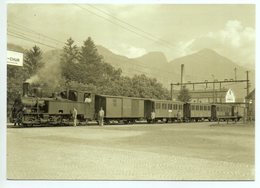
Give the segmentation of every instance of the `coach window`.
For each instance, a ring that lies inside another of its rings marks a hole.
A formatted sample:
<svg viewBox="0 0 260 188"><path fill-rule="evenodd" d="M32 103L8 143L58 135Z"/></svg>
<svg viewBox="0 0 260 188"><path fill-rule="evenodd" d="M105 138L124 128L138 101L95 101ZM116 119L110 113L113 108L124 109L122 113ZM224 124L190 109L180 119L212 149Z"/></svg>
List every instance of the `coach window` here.
<svg viewBox="0 0 260 188"><path fill-rule="evenodd" d="M172 110L172 104L168 104L168 109L171 110Z"/></svg>
<svg viewBox="0 0 260 188"><path fill-rule="evenodd" d="M160 109L160 105L161 107L160 103L156 103L156 109Z"/></svg>
<svg viewBox="0 0 260 188"><path fill-rule="evenodd" d="M196 106L196 110L198 111L199 110L199 106L197 104Z"/></svg>
<svg viewBox="0 0 260 188"><path fill-rule="evenodd" d="M219 107L217 107L217 111L219 111Z"/></svg>
<svg viewBox="0 0 260 188"><path fill-rule="evenodd" d="M67 99L67 91L64 91L60 93L61 98L66 99Z"/></svg>
<svg viewBox="0 0 260 188"><path fill-rule="evenodd" d="M191 105L191 110L195 110L195 106L193 105Z"/></svg>
<svg viewBox="0 0 260 188"><path fill-rule="evenodd" d="M84 93L84 102L89 103L91 103L92 99L91 101L91 93Z"/></svg>
<svg viewBox="0 0 260 188"><path fill-rule="evenodd" d="M210 106L208 106L208 111L210 111Z"/></svg>
<svg viewBox="0 0 260 188"><path fill-rule="evenodd" d="M179 105L179 110L182 110L182 105Z"/></svg>
<svg viewBox="0 0 260 188"><path fill-rule="evenodd" d="M117 106L117 100L115 99L113 99L113 106Z"/></svg>
<svg viewBox="0 0 260 188"><path fill-rule="evenodd" d="M70 90L69 93L69 100L76 101L77 101L78 97L76 96L78 96L77 91Z"/></svg>

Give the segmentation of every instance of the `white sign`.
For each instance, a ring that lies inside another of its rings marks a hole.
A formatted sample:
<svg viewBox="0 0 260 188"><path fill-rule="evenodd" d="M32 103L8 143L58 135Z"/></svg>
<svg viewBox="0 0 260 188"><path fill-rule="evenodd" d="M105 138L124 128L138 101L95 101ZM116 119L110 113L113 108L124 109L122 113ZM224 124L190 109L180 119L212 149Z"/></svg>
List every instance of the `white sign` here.
<svg viewBox="0 0 260 188"><path fill-rule="evenodd" d="M23 66L23 53L16 52L12 51L7 51L7 63L8 65Z"/></svg>
<svg viewBox="0 0 260 188"><path fill-rule="evenodd" d="M229 89L226 94L225 100L226 98L226 103L234 103L235 101L235 97L234 92L230 89Z"/></svg>

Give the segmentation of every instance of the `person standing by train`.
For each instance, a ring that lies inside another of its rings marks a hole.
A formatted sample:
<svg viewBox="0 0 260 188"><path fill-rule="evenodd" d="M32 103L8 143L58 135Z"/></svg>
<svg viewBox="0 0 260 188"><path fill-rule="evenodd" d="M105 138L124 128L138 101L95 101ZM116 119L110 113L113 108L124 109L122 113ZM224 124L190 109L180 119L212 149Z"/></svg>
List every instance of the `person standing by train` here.
<svg viewBox="0 0 260 188"><path fill-rule="evenodd" d="M104 115L104 111L102 107L101 108L99 112L99 125L102 126L103 126Z"/></svg>
<svg viewBox="0 0 260 188"><path fill-rule="evenodd" d="M72 115L73 117L73 126L76 126L77 124L77 109L74 107Z"/></svg>
<svg viewBox="0 0 260 188"><path fill-rule="evenodd" d="M19 127L22 122L23 115L24 109L24 105L22 103L21 97L20 95L15 99L14 104L12 108L12 117L14 121L14 126L18 125Z"/></svg>
<svg viewBox="0 0 260 188"><path fill-rule="evenodd" d="M152 123L155 123L155 119L156 115L155 116L155 112L154 109L151 113L151 117Z"/></svg>
<svg viewBox="0 0 260 188"><path fill-rule="evenodd" d="M179 110L178 109L177 116L177 122L181 122L181 114Z"/></svg>

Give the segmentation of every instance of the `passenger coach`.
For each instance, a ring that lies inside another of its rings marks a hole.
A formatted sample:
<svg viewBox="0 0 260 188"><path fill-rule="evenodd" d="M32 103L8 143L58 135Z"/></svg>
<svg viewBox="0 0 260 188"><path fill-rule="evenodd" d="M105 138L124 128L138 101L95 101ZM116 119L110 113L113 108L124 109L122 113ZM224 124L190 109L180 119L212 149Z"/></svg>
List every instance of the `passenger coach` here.
<svg viewBox="0 0 260 188"><path fill-rule="evenodd" d="M202 121L207 120L211 121L212 117L211 116L211 104L207 103L185 103L184 106L184 111L183 109L184 116L183 120L186 121Z"/></svg>
<svg viewBox="0 0 260 188"><path fill-rule="evenodd" d="M152 112L155 112L155 121L159 121L158 120L166 122L173 122L179 120L181 120L183 117L183 104L184 103L180 102L165 100L161 100L151 99L149 100L145 100L145 117L149 123L150 121L151 123L152 118L151 116Z"/></svg>

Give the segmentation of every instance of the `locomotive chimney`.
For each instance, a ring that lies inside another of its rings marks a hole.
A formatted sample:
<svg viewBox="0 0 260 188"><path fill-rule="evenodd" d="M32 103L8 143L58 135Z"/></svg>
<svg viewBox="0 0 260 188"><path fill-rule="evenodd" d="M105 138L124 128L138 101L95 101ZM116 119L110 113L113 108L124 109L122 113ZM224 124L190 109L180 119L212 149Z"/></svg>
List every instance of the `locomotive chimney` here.
<svg viewBox="0 0 260 188"><path fill-rule="evenodd" d="M24 82L23 85L23 96L28 96L29 92L29 83L28 82Z"/></svg>

